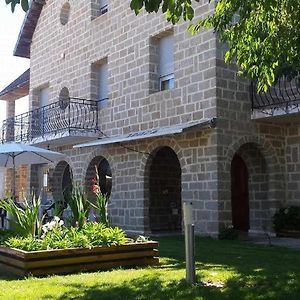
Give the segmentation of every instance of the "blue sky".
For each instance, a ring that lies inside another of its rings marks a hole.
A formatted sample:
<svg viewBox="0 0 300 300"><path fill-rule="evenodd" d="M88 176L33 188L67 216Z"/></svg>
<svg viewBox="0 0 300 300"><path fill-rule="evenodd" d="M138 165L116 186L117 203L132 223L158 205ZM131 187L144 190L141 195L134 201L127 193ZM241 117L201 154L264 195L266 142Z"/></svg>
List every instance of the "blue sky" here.
<svg viewBox="0 0 300 300"><path fill-rule="evenodd" d="M19 6L13 15L11 12L10 7L5 4L5 1L1 0L0 3L0 91L4 88L15 79L29 67L29 59L19 58L13 56L13 51L25 14ZM28 109L27 104L28 99L23 99L18 102L16 114L24 112ZM3 117L5 119L5 103L2 101L0 101L0 120L2 124Z"/></svg>

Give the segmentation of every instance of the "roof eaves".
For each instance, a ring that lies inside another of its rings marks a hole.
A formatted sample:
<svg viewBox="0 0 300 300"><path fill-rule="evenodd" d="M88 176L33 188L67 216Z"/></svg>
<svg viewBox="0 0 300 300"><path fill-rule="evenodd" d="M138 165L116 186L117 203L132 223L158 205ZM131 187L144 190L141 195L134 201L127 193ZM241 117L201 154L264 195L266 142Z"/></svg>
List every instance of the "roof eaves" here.
<svg viewBox="0 0 300 300"><path fill-rule="evenodd" d="M27 95L28 95L29 88L30 74L30 69L28 69L16 79L0 92L0 99L3 100L15 100Z"/></svg>
<svg viewBox="0 0 300 300"><path fill-rule="evenodd" d="M31 0L30 3L29 8L24 18L18 37L15 47L14 51L14 55L17 56L26 58L30 58L30 47L32 40L33 35L35 30L44 4L45 4L45 0Z"/></svg>

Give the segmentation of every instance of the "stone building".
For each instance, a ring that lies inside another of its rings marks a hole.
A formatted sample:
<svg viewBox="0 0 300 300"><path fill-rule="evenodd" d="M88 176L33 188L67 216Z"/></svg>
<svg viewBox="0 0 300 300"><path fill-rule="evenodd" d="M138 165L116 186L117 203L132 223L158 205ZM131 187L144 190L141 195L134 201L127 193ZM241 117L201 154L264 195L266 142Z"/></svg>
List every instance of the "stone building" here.
<svg viewBox="0 0 300 300"><path fill-rule="evenodd" d="M89 187L97 165L101 178L102 188L110 194L109 213L111 223L132 232L149 233L182 231L182 201L193 201L196 233L215 236L223 226L232 224L237 229L251 233L270 231L271 218L278 206L300 202L299 123L298 102L300 98L297 82L278 84L265 94L257 95L249 82L237 76L235 67L227 65L222 61L224 48L210 29L192 37L186 30L187 22L171 26L162 14L135 16L129 7L130 1L72 0L33 0L19 35L14 55L30 58L30 80L27 84L30 100L30 111L24 115L14 116L12 90L0 94L8 99L8 119L5 123L4 141L17 140L65 153L66 159L53 165L31 165L26 172L27 187L41 188L42 173L49 173L49 197L62 198L65 187L77 181ZM196 6L196 16L202 16L212 12L214 5L201 0Z"/></svg>

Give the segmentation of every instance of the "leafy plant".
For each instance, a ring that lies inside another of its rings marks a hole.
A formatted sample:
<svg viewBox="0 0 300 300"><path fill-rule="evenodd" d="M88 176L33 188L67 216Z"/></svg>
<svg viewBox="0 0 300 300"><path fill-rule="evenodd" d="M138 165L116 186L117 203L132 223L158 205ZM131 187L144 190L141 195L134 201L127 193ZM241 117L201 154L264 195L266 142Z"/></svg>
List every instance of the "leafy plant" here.
<svg viewBox="0 0 300 300"><path fill-rule="evenodd" d="M106 194L103 194L100 188L99 177L97 166L95 166L95 169L96 177L92 179L92 191L95 195L96 199L95 204L90 202L91 206L96 209L99 213L99 221L103 224L107 226L109 225L108 218L107 210L108 198Z"/></svg>
<svg viewBox="0 0 300 300"><path fill-rule="evenodd" d="M35 196L34 194L29 195L29 199L25 198L23 203L20 205L14 202L13 198L3 199L0 202L0 208L6 210L11 217L7 219L12 229L17 233L23 236L27 236L31 235L32 236L41 235L42 220L39 219L40 202L40 198Z"/></svg>
<svg viewBox="0 0 300 300"><path fill-rule="evenodd" d="M13 237L9 238L4 241L5 246L19 249L27 251L47 250L52 249L83 248L89 248L97 246L104 246L121 245L128 242L124 231L116 226L115 228L107 227L100 223L92 223L90 222L83 225L81 229L76 227L67 228L63 226L55 226L50 230L45 231L45 232L41 239L34 237Z"/></svg>
<svg viewBox="0 0 300 300"><path fill-rule="evenodd" d="M0 246L2 246L6 243L4 242L11 237L15 236L16 234L16 233L10 230L6 230L0 229Z"/></svg>
<svg viewBox="0 0 300 300"><path fill-rule="evenodd" d="M273 222L275 231L277 232L281 230L300 230L300 207L292 206L288 207L286 207L279 209L279 211L275 213L274 217L273 218Z"/></svg>
<svg viewBox="0 0 300 300"><path fill-rule="evenodd" d="M88 238L92 246L96 246L103 245L108 246L115 245L119 245L123 244L127 242L127 239L124 231L121 229L117 227L106 227L104 224L100 223L94 223L90 222L85 224L82 229L82 233Z"/></svg>
<svg viewBox="0 0 300 300"><path fill-rule="evenodd" d="M90 207L90 203L88 202L86 194L80 186L76 185L75 185L70 193L66 194L67 203L68 203L71 209L73 216L73 220L74 224L80 228L82 228L83 225L86 221L89 213Z"/></svg>
<svg viewBox="0 0 300 300"><path fill-rule="evenodd" d="M64 201L60 199L56 199L54 202L53 211L53 215L58 217L61 218L63 214L65 208Z"/></svg>
<svg viewBox="0 0 300 300"><path fill-rule="evenodd" d="M221 229L220 228L219 235L219 239L222 240L234 240L238 238L238 232L232 227L234 226L228 226Z"/></svg>
<svg viewBox="0 0 300 300"><path fill-rule="evenodd" d="M8 239L5 243L5 246L9 246L7 247L19 249L27 251L37 251L41 249L42 247L42 240L35 238L31 236L27 236L29 237L12 237Z"/></svg>

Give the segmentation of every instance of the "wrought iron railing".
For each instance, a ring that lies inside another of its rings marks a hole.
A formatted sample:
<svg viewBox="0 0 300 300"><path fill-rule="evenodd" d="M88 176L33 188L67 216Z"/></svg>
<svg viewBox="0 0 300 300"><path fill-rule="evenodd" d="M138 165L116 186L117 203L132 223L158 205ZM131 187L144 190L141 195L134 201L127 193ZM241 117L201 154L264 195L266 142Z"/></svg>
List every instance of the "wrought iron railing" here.
<svg viewBox="0 0 300 300"><path fill-rule="evenodd" d="M251 85L252 110L260 110L266 113L272 113L272 111L280 109L286 112L290 111L292 109L298 109L300 102L300 76L290 80L283 77L277 81L275 85L269 88L267 92L257 93L256 85L253 82Z"/></svg>
<svg viewBox="0 0 300 300"><path fill-rule="evenodd" d="M16 116L3 121L2 134L2 142L7 142L11 141L20 142L30 142L38 138L42 138L46 135L52 134L55 135L65 131L72 132L98 132L98 111L99 101L95 101L77 98L67 98L48 105Z"/></svg>

